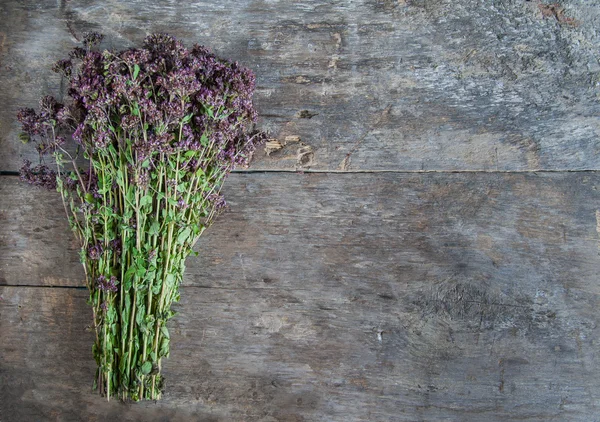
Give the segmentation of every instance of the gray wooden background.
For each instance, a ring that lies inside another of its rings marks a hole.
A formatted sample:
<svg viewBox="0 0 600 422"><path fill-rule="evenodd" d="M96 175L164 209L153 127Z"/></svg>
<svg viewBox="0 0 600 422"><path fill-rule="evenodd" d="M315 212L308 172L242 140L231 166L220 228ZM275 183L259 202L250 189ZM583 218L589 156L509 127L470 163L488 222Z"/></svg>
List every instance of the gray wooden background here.
<svg viewBox="0 0 600 422"><path fill-rule="evenodd" d="M167 1L3 0L0 4L0 317L0 421L506 421L600 421L599 314L600 282L600 0L566 0L555 3L520 0ZM40 95L61 92L60 79L48 69L90 29L106 33L108 47L137 46L148 33L165 30L190 44L196 41L252 68L258 76L256 103L261 115L260 126L274 138L266 151L258 151L249 170L232 174L226 187L229 209L199 243L200 257L190 257L177 318L172 321L172 355L165 365L167 391L162 402L137 404L107 403L90 390L93 373L91 318L75 243L69 232L57 194L24 186L15 175L23 159L36 157L17 140L16 109L35 105Z"/></svg>

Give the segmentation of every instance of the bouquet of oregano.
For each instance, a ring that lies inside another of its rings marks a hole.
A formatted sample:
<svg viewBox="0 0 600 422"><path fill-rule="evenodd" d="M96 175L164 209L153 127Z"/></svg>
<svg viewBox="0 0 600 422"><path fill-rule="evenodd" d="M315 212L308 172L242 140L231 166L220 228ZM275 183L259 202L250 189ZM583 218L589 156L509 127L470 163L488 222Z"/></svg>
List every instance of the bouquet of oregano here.
<svg viewBox="0 0 600 422"><path fill-rule="evenodd" d="M63 104L48 96L41 99L39 113L32 109L21 109L17 115L23 129L22 142L35 141L42 163L34 167L27 161L21 171L22 179L36 185L59 190L71 227L81 243L81 258L85 271L94 320L95 338L93 353L98 366L95 383L103 396L134 400L159 398L164 385L160 359L168 357L170 339L167 322L174 314L170 305L179 299L179 288L185 269L184 262L201 234L210 225L225 203L220 191L225 178L234 167L247 164L256 146L265 139L264 133L253 130L257 115L252 103L254 77L251 71L215 56L206 48L196 45L189 50L179 41L167 34L148 35L142 48L117 52L95 49L103 37L92 32L84 37L84 46L75 48L68 59L58 61L53 68L67 79L69 101Z"/></svg>

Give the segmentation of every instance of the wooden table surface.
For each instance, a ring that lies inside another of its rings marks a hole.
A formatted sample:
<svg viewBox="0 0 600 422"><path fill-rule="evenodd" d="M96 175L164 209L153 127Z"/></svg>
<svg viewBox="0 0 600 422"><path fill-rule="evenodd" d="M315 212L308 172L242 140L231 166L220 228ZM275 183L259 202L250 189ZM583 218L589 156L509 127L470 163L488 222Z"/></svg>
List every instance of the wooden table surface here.
<svg viewBox="0 0 600 422"><path fill-rule="evenodd" d="M600 421L600 256L600 1L352 0L325 1L241 0L236 1L3 0L0 5L0 422L13 421ZM230 208L198 243L199 257L190 257L177 317L171 320L172 354L163 366L168 388L161 402L132 403L107 402L90 390L93 376L91 317L77 252L57 194L23 185L15 174L24 158L36 159L17 139L16 109L35 105L40 95L64 91L59 78L48 69L90 29L106 33L106 47L138 46L147 33L162 31L212 47L218 54L251 67L257 75L256 103L261 115L260 124L282 148L257 152L249 170L233 173L225 189Z"/></svg>

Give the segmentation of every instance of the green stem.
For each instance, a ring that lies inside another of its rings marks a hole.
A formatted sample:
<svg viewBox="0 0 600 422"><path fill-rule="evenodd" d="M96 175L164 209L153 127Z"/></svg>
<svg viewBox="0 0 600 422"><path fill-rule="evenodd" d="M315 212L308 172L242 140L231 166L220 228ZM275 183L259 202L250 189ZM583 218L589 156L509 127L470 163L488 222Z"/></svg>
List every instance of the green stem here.
<svg viewBox="0 0 600 422"><path fill-rule="evenodd" d="M106 315L106 311L104 311L105 315L104 314L103 329L103 358L104 360L103 367L104 377L108 371L107 366L107 352L108 354L107 345L107 332ZM110 385L108 382L106 383L107 387L106 391L107 399L108 401L110 397ZM108 381L108 376L107 379Z"/></svg>

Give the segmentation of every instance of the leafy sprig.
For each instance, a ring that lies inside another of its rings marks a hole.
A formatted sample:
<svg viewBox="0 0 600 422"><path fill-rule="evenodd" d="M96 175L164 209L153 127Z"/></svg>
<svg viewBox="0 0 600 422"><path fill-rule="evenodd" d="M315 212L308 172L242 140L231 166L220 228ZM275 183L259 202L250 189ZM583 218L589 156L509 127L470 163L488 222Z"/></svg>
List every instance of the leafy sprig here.
<svg viewBox="0 0 600 422"><path fill-rule="evenodd" d="M146 38L143 48L116 52L96 49L103 36L91 32L84 37L83 46L75 48L68 59L59 60L52 69L67 78L69 102L63 105L50 96L41 98L39 112L29 108L20 110L17 116L22 125L21 141L35 143L43 163L34 167L27 161L21 171L22 179L32 184L58 190L61 194L70 225L81 243L81 259L85 270L90 304L93 308L96 337L93 351L98 367L96 383L103 395L135 400L159 398L163 387L161 360L169 355L170 337L166 322L175 315L170 305L179 299L179 286L183 277L186 259L199 237L226 205L220 189L226 177L233 168L246 165L256 147L267 138L262 132L254 130L257 114L252 103L255 80L251 71L235 63L220 59L204 47L196 45L189 50L178 40L166 34L154 34ZM44 162L47 156L52 157L50 166Z"/></svg>

